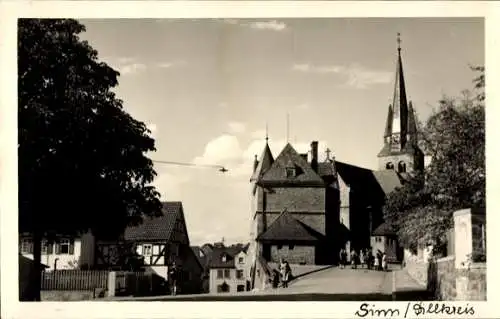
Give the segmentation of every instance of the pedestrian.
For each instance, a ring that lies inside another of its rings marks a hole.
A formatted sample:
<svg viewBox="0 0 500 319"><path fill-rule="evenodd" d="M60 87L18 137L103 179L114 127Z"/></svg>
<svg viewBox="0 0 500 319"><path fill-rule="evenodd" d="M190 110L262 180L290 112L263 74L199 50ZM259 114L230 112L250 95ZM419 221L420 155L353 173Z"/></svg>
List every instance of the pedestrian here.
<svg viewBox="0 0 500 319"><path fill-rule="evenodd" d="M280 273L278 271L274 270L273 270L272 287L274 288L278 288L280 280Z"/></svg>
<svg viewBox="0 0 500 319"><path fill-rule="evenodd" d="M382 270L382 253L379 249L377 252L377 258L376 256L377 260L378 266L377 270Z"/></svg>
<svg viewBox="0 0 500 319"><path fill-rule="evenodd" d="M177 286L178 274L178 270L175 261L173 261L171 266L169 270L169 278L171 294L174 296L177 294Z"/></svg>
<svg viewBox="0 0 500 319"><path fill-rule="evenodd" d="M356 252L353 248L351 251L351 261L352 269L356 269L357 267L358 257Z"/></svg>
<svg viewBox="0 0 500 319"><path fill-rule="evenodd" d="M288 283L290 272L290 267L288 263L282 259L281 258L280 265L280 270L282 285L282 287L286 288L288 287Z"/></svg>
<svg viewBox="0 0 500 319"><path fill-rule="evenodd" d="M346 253L344 248L343 247L340 251L339 256L339 264L340 268L345 268L346 257Z"/></svg>
<svg viewBox="0 0 500 319"><path fill-rule="evenodd" d="M379 270L379 265L380 265L379 263L378 252L376 256L374 256L373 261L373 267L375 270Z"/></svg>
<svg viewBox="0 0 500 319"><path fill-rule="evenodd" d="M374 265L374 256L372 251L372 247L370 247L367 249L368 259L368 263L369 269L373 269Z"/></svg>
<svg viewBox="0 0 500 319"><path fill-rule="evenodd" d="M360 263L360 267L363 268L363 266L366 262L365 254L363 249L360 250L359 259Z"/></svg>
<svg viewBox="0 0 500 319"><path fill-rule="evenodd" d="M385 251L382 255L382 267L383 271L387 271L387 257Z"/></svg>

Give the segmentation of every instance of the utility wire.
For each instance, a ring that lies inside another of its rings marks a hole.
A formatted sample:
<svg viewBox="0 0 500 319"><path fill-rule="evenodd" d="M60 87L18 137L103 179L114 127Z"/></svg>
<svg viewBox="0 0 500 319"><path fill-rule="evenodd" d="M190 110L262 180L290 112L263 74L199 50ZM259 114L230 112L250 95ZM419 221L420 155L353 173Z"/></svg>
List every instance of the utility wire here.
<svg viewBox="0 0 500 319"><path fill-rule="evenodd" d="M199 164L191 163L178 162L172 161L168 161L152 160L153 163L182 166L195 167L215 168L217 168L221 170L222 171L227 171L227 170L224 166L220 165Z"/></svg>

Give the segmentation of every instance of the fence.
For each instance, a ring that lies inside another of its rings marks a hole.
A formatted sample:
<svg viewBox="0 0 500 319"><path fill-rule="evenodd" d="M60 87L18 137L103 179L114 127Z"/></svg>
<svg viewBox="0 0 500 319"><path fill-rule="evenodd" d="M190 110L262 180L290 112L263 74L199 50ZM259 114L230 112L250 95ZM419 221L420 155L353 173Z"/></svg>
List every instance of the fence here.
<svg viewBox="0 0 500 319"><path fill-rule="evenodd" d="M115 279L114 278L115 295L127 296L131 295L138 296L142 296L158 294L164 294L168 292L168 288L165 279L153 273L137 272L128 272L120 271L114 273Z"/></svg>
<svg viewBox="0 0 500 319"><path fill-rule="evenodd" d="M46 272L42 272L42 277L41 290L67 290L78 291L93 290L97 288L107 289L108 277L108 271L92 271L70 270L55 270L57 271Z"/></svg>

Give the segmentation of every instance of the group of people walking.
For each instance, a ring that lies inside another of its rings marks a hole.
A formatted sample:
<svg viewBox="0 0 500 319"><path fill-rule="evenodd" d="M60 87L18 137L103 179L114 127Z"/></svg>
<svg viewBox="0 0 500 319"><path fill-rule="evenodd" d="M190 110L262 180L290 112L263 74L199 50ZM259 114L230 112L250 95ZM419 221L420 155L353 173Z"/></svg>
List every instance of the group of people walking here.
<svg viewBox="0 0 500 319"><path fill-rule="evenodd" d="M343 247L340 252L340 262L339 264L340 268L344 268L350 263L353 269L357 269L358 265L362 268L366 267L368 269L381 270L386 271L388 267L387 266L387 257L385 253L378 250L374 256L371 249L362 249L357 252L356 250L352 249L350 253L350 261L348 261L348 253Z"/></svg>

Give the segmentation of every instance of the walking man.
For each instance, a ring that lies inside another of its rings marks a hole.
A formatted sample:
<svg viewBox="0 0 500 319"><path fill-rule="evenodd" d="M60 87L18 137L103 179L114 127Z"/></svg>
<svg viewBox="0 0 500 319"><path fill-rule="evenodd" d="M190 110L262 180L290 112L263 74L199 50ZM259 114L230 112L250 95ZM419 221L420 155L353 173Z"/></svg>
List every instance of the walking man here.
<svg viewBox="0 0 500 319"><path fill-rule="evenodd" d="M175 261L173 261L171 266L169 270L169 278L171 293L174 297L177 293L177 287L178 271Z"/></svg>

